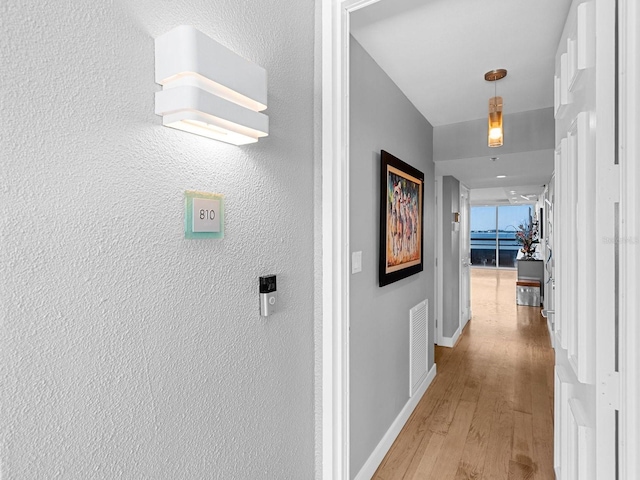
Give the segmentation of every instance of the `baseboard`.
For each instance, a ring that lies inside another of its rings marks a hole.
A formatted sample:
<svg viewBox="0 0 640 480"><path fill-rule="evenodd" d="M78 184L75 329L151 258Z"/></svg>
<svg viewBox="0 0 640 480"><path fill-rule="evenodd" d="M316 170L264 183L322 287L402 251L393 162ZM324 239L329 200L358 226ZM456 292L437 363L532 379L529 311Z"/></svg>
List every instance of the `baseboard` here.
<svg viewBox="0 0 640 480"><path fill-rule="evenodd" d="M363 466L356 476L354 480L370 480L378 468L402 429L436 375L436 365L434 364L429 371L425 379L414 395L410 398L385 434Z"/></svg>
<svg viewBox="0 0 640 480"><path fill-rule="evenodd" d="M442 336L442 340L438 345L446 347L453 348L458 340L460 336L461 332L461 328L459 327L456 331L452 337L448 337Z"/></svg>

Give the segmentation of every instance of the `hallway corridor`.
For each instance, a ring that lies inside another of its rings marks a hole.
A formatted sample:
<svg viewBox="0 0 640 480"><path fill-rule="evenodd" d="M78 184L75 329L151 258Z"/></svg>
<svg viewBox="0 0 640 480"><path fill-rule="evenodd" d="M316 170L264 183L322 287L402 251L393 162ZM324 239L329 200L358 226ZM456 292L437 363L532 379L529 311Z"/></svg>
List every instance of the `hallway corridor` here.
<svg viewBox="0 0 640 480"><path fill-rule="evenodd" d="M470 479L501 480L532 479L553 480L553 376L554 352L550 345L546 322L539 313L539 308L515 306L515 270L472 269L471 278L472 317L454 349L436 346L435 356L437 375L375 474L373 479Z"/></svg>

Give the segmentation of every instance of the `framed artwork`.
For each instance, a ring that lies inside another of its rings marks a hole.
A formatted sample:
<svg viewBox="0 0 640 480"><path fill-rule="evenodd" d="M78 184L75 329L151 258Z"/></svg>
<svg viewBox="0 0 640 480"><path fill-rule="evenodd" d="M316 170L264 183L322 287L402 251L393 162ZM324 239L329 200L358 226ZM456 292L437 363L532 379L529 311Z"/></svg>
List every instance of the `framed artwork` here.
<svg viewBox="0 0 640 480"><path fill-rule="evenodd" d="M423 217L424 177L423 173L382 149L381 154L380 224L379 271L379 287L384 286L417 273L423 270Z"/></svg>

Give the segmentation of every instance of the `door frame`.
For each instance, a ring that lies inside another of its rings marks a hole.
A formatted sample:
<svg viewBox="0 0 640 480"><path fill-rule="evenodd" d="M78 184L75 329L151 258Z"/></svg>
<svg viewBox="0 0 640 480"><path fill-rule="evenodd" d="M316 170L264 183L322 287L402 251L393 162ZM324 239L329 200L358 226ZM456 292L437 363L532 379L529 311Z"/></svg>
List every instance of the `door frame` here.
<svg viewBox="0 0 640 480"><path fill-rule="evenodd" d="M436 210L436 244L435 259L434 263L435 267L435 303L434 307L435 323L434 344L443 345L443 294L444 290L443 267L443 210L442 206L443 188L442 184L443 180L443 176L435 176L435 199Z"/></svg>
<svg viewBox="0 0 640 480"><path fill-rule="evenodd" d="M640 459L637 454L640 449L640 407L637 400L640 396L640 353L637 347L640 343L640 299L637 293L640 288L640 199L638 188L640 184L640 167L638 160L640 153L640 62L640 7L637 0L621 0L619 4L619 63L620 85L619 114L620 130L619 153L621 169L621 207L620 258L625 259L621 263L620 321L621 387L620 478L629 480L640 478Z"/></svg>
<svg viewBox="0 0 640 480"><path fill-rule="evenodd" d="M349 392L349 56L350 14L380 0L321 0L322 96L322 321L322 479L336 480L349 478L349 405L350 401Z"/></svg>
<svg viewBox="0 0 640 480"><path fill-rule="evenodd" d="M460 307L459 316L459 326L461 334L471 317L471 275L470 268L471 264L470 255L470 189L465 185L460 182L460 216L459 255L458 261L459 267L459 303ZM464 278L463 273L464 268L469 269L469 274L467 280L466 291L468 296L467 300L463 298L463 282ZM463 260L466 256L462 253L465 241L465 234L469 245L468 254L468 265L463 267ZM462 302L466 300L466 307ZM463 204L463 198L467 199ZM466 312L465 316L462 315Z"/></svg>

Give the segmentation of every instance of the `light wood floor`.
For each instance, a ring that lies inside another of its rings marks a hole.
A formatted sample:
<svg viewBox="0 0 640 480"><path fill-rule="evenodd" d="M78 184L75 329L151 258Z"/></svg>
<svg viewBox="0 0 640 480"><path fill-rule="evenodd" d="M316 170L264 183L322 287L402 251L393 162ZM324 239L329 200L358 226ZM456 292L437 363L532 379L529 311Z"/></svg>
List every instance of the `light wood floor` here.
<svg viewBox="0 0 640 480"><path fill-rule="evenodd" d="M472 317L454 349L436 347L437 375L376 473L373 479L484 479L488 480L513 479L553 480L553 375L554 353L551 347L545 320L540 316L539 308L515 306L515 270L472 269Z"/></svg>

